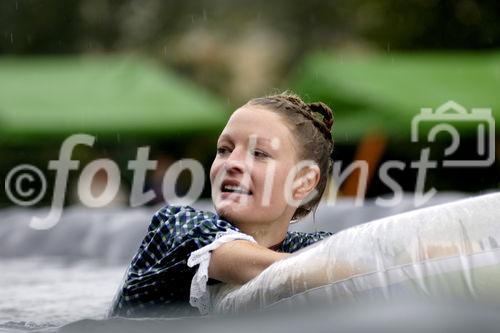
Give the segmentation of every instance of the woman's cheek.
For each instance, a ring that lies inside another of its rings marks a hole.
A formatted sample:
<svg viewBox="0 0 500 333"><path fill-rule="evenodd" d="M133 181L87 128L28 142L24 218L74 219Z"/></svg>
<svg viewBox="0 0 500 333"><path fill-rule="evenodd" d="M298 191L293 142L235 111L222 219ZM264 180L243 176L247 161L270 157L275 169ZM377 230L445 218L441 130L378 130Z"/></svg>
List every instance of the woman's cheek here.
<svg viewBox="0 0 500 333"><path fill-rule="evenodd" d="M267 194L265 190L260 196L259 196L255 198L257 200L257 204L261 207L265 209L274 209L278 207L282 201L283 196L282 193L282 189L274 183L270 188L271 190L267 190Z"/></svg>
<svg viewBox="0 0 500 333"><path fill-rule="evenodd" d="M221 161L220 161L216 158L212 164L209 175L211 185L213 188L215 180L221 169L222 163Z"/></svg>

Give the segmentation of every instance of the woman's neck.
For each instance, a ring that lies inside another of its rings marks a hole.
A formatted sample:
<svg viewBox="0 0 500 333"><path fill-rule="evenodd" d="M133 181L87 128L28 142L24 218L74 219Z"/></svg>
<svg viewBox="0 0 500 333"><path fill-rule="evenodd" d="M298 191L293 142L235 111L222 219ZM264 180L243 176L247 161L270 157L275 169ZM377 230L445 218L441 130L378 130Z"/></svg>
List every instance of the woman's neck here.
<svg viewBox="0 0 500 333"><path fill-rule="evenodd" d="M268 224L246 224L238 227L241 231L253 237L258 244L265 247L270 247L279 243L283 241L285 237L288 230L288 222L287 224L276 221L276 222Z"/></svg>

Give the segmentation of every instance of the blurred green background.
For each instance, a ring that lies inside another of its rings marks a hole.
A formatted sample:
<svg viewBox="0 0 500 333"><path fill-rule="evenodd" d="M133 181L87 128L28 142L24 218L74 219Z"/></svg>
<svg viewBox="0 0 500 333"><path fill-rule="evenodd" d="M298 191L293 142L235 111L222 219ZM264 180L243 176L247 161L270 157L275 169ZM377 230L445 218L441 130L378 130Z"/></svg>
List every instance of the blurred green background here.
<svg viewBox="0 0 500 333"><path fill-rule="evenodd" d="M118 163L122 172L122 190L127 194L133 176L126 163L135 157L138 146L151 146L150 158L159 160L159 173L164 172L174 160L193 157L203 163L207 172L214 155L216 138L231 112L250 98L290 89L309 101L323 100L333 108L336 121L333 132L336 143L334 158L345 169L354 159L368 160L371 176L366 196L373 197L392 192L375 174L383 161L400 160L408 167L390 173L408 193L414 191L416 171L408 166L419 158L421 148L429 146L425 139L433 124L423 124L417 144L410 139L411 121L424 107L435 109L451 99L467 108L490 108L497 124L500 116L500 3L496 1L367 0L307 1L163 1L159 0L125 1L88 0L0 1L0 176L4 179L11 168L23 163L33 164L46 172L49 188L39 205L50 204L54 172L47 169L47 161L57 159L60 144L72 133L88 133L97 137L94 147L77 147L73 156L81 161L80 170L95 158L110 158ZM439 190L477 193L498 189L500 185L499 142L497 133L494 163L487 167L465 168L439 168L429 171L426 184ZM460 159L476 159L477 122L456 122L462 142L456 154ZM432 145L431 157L439 160L452 139L444 133ZM177 185L180 195L189 187L190 175L184 172ZM356 181L350 178L341 188L343 195L352 195ZM157 190L158 176L150 172L148 186ZM12 204L3 190L0 194L0 207ZM69 192L78 178L78 172L71 172ZM209 197L208 180L202 196ZM68 194L67 204L77 200Z"/></svg>

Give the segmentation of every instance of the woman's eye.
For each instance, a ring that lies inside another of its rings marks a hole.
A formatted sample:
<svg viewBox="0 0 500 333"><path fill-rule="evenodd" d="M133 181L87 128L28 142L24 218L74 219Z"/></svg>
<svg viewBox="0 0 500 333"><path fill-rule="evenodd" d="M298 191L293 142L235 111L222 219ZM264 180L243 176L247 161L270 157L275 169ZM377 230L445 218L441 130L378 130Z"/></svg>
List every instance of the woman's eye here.
<svg viewBox="0 0 500 333"><path fill-rule="evenodd" d="M264 158L269 156L264 152L257 150L255 150L252 153L255 157Z"/></svg>
<svg viewBox="0 0 500 333"><path fill-rule="evenodd" d="M219 155L223 155L227 153L228 152L230 151L226 148L224 147L220 147L218 148L217 149L217 154Z"/></svg>

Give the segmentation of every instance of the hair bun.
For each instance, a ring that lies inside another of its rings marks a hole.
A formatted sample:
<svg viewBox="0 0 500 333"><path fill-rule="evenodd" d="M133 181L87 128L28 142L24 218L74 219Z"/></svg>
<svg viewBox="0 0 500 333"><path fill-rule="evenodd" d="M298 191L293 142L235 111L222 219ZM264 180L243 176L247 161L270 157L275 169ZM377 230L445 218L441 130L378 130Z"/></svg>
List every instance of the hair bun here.
<svg viewBox="0 0 500 333"><path fill-rule="evenodd" d="M325 104L322 102L313 102L315 103L311 103L307 104L311 111L319 113L323 116L323 123L330 132L334 121L333 117L333 113L331 109Z"/></svg>

